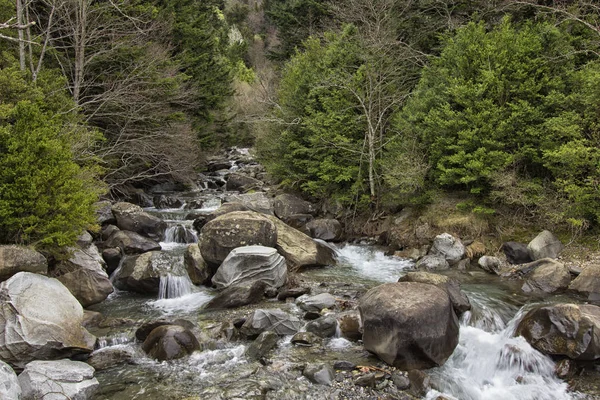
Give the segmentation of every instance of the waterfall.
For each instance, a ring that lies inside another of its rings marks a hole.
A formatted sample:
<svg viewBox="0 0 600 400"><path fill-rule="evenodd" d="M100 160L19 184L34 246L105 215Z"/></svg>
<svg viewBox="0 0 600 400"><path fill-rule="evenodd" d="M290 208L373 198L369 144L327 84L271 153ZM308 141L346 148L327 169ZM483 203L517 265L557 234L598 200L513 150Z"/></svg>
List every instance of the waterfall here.
<svg viewBox="0 0 600 400"><path fill-rule="evenodd" d="M194 243L198 242L198 238L196 232L192 229L180 223L173 226L168 227L165 232L165 243Z"/></svg>
<svg viewBox="0 0 600 400"><path fill-rule="evenodd" d="M191 281L187 275L177 276L168 273L165 275L160 277L159 291L158 298L161 299L170 299L184 296L192 293L194 286Z"/></svg>

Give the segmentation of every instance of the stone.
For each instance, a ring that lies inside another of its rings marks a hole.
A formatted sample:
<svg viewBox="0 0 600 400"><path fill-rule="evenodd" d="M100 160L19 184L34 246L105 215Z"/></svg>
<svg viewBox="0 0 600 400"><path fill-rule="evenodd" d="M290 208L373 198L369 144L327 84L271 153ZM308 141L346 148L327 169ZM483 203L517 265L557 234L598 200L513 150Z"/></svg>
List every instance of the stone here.
<svg viewBox="0 0 600 400"><path fill-rule="evenodd" d="M105 241L115 232L119 231L120 229L115 225L110 224L103 227L101 233L101 237L103 241Z"/></svg>
<svg viewBox="0 0 600 400"><path fill-rule="evenodd" d="M412 370L408 372L408 378L410 382L410 392L414 395L418 397L424 397L431 388L431 379L428 374L422 371L418 370Z"/></svg>
<svg viewBox="0 0 600 400"><path fill-rule="evenodd" d="M202 257L198 243L193 243L188 246L184 254L184 265L191 281L195 285L203 285L209 283L214 273Z"/></svg>
<svg viewBox="0 0 600 400"><path fill-rule="evenodd" d="M161 247L159 243L131 231L116 231L104 242L105 247L120 248L127 255L139 254L151 251L161 250Z"/></svg>
<svg viewBox="0 0 600 400"><path fill-rule="evenodd" d="M569 289L580 293L586 296L588 300L595 301L600 301L600 265L590 265L581 271L578 277L573 280L569 286Z"/></svg>
<svg viewBox="0 0 600 400"><path fill-rule="evenodd" d="M340 330L341 336L349 340L357 341L362 338L362 325L359 312L355 310L347 311L337 315L338 323Z"/></svg>
<svg viewBox="0 0 600 400"><path fill-rule="evenodd" d="M291 288L284 288L280 289L280 291L277 296L278 301L284 301L288 298L297 298L305 294L311 293L310 292L310 288L306 287L295 287Z"/></svg>
<svg viewBox="0 0 600 400"><path fill-rule="evenodd" d="M96 211L97 220L100 225L111 224L117 222L112 212L112 202L105 200L94 203L94 207Z"/></svg>
<svg viewBox="0 0 600 400"><path fill-rule="evenodd" d="M83 307L62 283L55 279L27 272L20 272L0 285L0 359L16 367L22 367L30 361L68 357L78 354L91 352L97 339L82 327L83 317Z"/></svg>
<svg viewBox="0 0 600 400"><path fill-rule="evenodd" d="M334 307L336 303L336 300L334 296L328 293L322 293L320 294L311 296L307 295L300 296L296 300L296 304L302 309L306 311L314 311L319 312L324 309L330 309Z"/></svg>
<svg viewBox="0 0 600 400"><path fill-rule="evenodd" d="M303 324L298 318L279 309L257 309L252 314L244 323L240 329L241 333L249 337L255 337L265 331L272 331L279 335L292 335L296 333L302 328Z"/></svg>
<svg viewBox="0 0 600 400"><path fill-rule="evenodd" d="M465 255L465 247L459 239L447 233L443 233L443 234L436 236L429 252L430 255L443 255L450 265L458 263Z"/></svg>
<svg viewBox="0 0 600 400"><path fill-rule="evenodd" d="M102 257L105 263L106 267L106 271L109 276L118 268L122 259L123 255L120 248L105 248L102 252Z"/></svg>
<svg viewBox="0 0 600 400"><path fill-rule="evenodd" d="M0 360L0 399L7 400L21 400L21 390L16 373L14 371L9 365Z"/></svg>
<svg viewBox="0 0 600 400"><path fill-rule="evenodd" d="M331 367L327 365L323 364L309 364L303 369L303 374L307 379L313 383L323 385L331 385L335 377L335 375Z"/></svg>
<svg viewBox="0 0 600 400"><path fill-rule="evenodd" d="M273 222L276 228L277 236L276 247L279 253L285 258L288 263L288 267L292 270L297 270L306 267L336 265L336 255L333 249L324 244L317 242L302 232L289 226L274 216L266 216L269 220Z"/></svg>
<svg viewBox="0 0 600 400"><path fill-rule="evenodd" d="M484 256L478 259L478 264L484 271L498 275L501 273L502 262L499 258L491 256Z"/></svg>
<svg viewBox="0 0 600 400"><path fill-rule="evenodd" d="M22 391L22 400L36 400L40 399L51 400L82 400L91 399L93 395L99 387L99 383L94 376L95 369L87 364L82 362L65 359L54 361L33 361L28 364L18 378Z"/></svg>
<svg viewBox="0 0 600 400"><path fill-rule="evenodd" d="M92 235L87 231L84 231L76 240L76 245L81 248L86 248L92 245L93 239Z"/></svg>
<svg viewBox="0 0 600 400"><path fill-rule="evenodd" d="M149 321L143 324L136 330L135 335L136 339L141 342L144 342L151 332L155 329L161 326L170 325L175 325L180 326L186 329L191 331L195 329L197 326L190 321L183 319L169 320L171 319L160 319L156 320Z"/></svg>
<svg viewBox="0 0 600 400"><path fill-rule="evenodd" d="M226 197L226 202L232 202L241 204L249 210L265 214L273 215L273 200L269 197L263 192L257 192L253 193L235 194Z"/></svg>
<svg viewBox="0 0 600 400"><path fill-rule="evenodd" d="M0 245L0 281L4 281L19 272L28 272L42 274L47 274L48 270L48 264L46 258L41 254L31 248L15 245Z"/></svg>
<svg viewBox="0 0 600 400"><path fill-rule="evenodd" d="M533 261L545 258L550 258L557 259L564 247L560 240L549 231L548 230L544 230L529 243L527 247L530 256Z"/></svg>
<svg viewBox="0 0 600 400"><path fill-rule="evenodd" d="M200 345L192 332L182 326L176 325L163 325L152 330L142 345L142 349L151 357L159 361L173 360L184 357L200 349Z"/></svg>
<svg viewBox="0 0 600 400"><path fill-rule="evenodd" d="M120 269L113 278L114 285L118 288L122 290L132 291L144 294L158 294L160 283L160 277L171 268L172 260L169 255L158 251L153 251L134 256L129 257L124 260Z"/></svg>
<svg viewBox="0 0 600 400"><path fill-rule="evenodd" d="M450 266L448 262L443 255L426 255L417 261L415 268L418 269L423 269L431 271L446 270L450 268Z"/></svg>
<svg viewBox="0 0 600 400"><path fill-rule="evenodd" d="M332 315L326 315L314 320L307 323L305 328L307 332L313 333L323 338L332 337L336 336L337 326L338 328L337 319Z"/></svg>
<svg viewBox="0 0 600 400"><path fill-rule="evenodd" d="M298 332L292 337L291 342L292 344L300 346L304 346L309 347L319 343L322 341L322 338L314 333L310 332Z"/></svg>
<svg viewBox="0 0 600 400"><path fill-rule="evenodd" d="M180 208L184 205L183 201L175 197L163 195L158 195L153 197L153 204L155 208L160 209L173 209Z"/></svg>
<svg viewBox="0 0 600 400"><path fill-rule="evenodd" d="M313 238L319 239L327 241L338 241L342 240L343 232L342 226L338 220L334 219L314 219L305 225L306 229L310 232L310 236Z"/></svg>
<svg viewBox="0 0 600 400"><path fill-rule="evenodd" d="M533 261L530 255L526 244L511 241L503 243L500 249L505 254L507 262L511 264L524 264Z"/></svg>
<svg viewBox="0 0 600 400"><path fill-rule="evenodd" d="M274 247L256 246L248 246L238 247L232 250L219 267L212 279L212 283L218 290L232 286L248 286L257 281L264 282L268 287L277 288L282 287L287 282L287 266L284 258L279 254Z"/></svg>
<svg viewBox="0 0 600 400"><path fill-rule="evenodd" d="M347 371L351 371L357 368L357 365L349 361L343 360L339 360L334 362L333 367L336 370Z"/></svg>
<svg viewBox="0 0 600 400"><path fill-rule="evenodd" d="M104 261L100 255L96 246L92 244L83 249L73 249L72 254L68 260L60 261L55 268L53 274L73 295L84 307L99 303L106 299L114 290L108 275L103 268Z"/></svg>
<svg viewBox="0 0 600 400"><path fill-rule="evenodd" d="M257 360L263 357L271 350L276 347L279 337L275 332L269 331L264 331L249 345L246 351L246 356L251 359Z"/></svg>
<svg viewBox="0 0 600 400"><path fill-rule="evenodd" d="M544 306L538 306L529 311L518 323L514 336L523 336L531 345L542 353L558 356L565 356L577 361L590 361L600 359L600 307L592 305L564 304L556 304Z"/></svg>
<svg viewBox="0 0 600 400"><path fill-rule="evenodd" d="M566 290L571 282L571 276L569 270L565 265L550 258L544 258L531 263L536 265L532 273L531 272L522 286L522 290L527 293L533 292L538 293L553 293Z"/></svg>
<svg viewBox="0 0 600 400"><path fill-rule="evenodd" d="M238 247L254 245L259 245L269 247L276 247L278 237L275 224L262 214L250 211L235 211L219 216L202 227L199 243L200 250L204 260L210 264L220 265L231 251Z"/></svg>
<svg viewBox="0 0 600 400"><path fill-rule="evenodd" d="M205 309L224 309L241 307L246 305L253 304L260 302L263 298L266 286L266 283L262 281L253 281L250 286L233 286L226 288L219 293L205 305Z"/></svg>
<svg viewBox="0 0 600 400"><path fill-rule="evenodd" d="M391 377L392 381L398 390L407 390L410 386L410 381L408 377L397 372L394 372Z"/></svg>
<svg viewBox="0 0 600 400"><path fill-rule="evenodd" d="M99 349L90 354L90 356L86 362L97 371L105 370L121 364L133 364L135 360L135 352L132 347L122 346L112 346Z"/></svg>
<svg viewBox="0 0 600 400"><path fill-rule="evenodd" d="M469 299L462 291L459 282L455 279L442 275L425 272L409 272L397 281L399 282L415 282L431 284L445 291L448 295L453 306L455 313L459 316L466 311L471 310L471 305Z"/></svg>
<svg viewBox="0 0 600 400"><path fill-rule="evenodd" d="M227 191L238 191L243 193L252 190L260 189L264 185L262 181L240 173L230 173L227 179L226 188Z"/></svg>
<svg viewBox="0 0 600 400"><path fill-rule="evenodd" d="M156 241L160 241L164 239L164 236L167 225L162 219L144 212L142 208L133 204L124 202L120 202L112 205L112 211L115 216L117 225L120 229L134 232Z"/></svg>
<svg viewBox="0 0 600 400"><path fill-rule="evenodd" d="M291 194L281 194L275 197L273 204L275 215L279 218L285 221L289 217L299 214L315 214L315 209L312 204Z"/></svg>
<svg viewBox="0 0 600 400"><path fill-rule="evenodd" d="M363 326L363 338L364 348L376 355L385 362L402 370L423 369L442 365L453 352L458 343L459 323L447 293L433 285L409 282L383 284L371 289L359 300L359 309Z"/></svg>
<svg viewBox="0 0 600 400"><path fill-rule="evenodd" d="M376 374L374 373L366 373L356 377L354 380L354 384L358 386L369 387L374 387L376 384L377 379L376 378Z"/></svg>

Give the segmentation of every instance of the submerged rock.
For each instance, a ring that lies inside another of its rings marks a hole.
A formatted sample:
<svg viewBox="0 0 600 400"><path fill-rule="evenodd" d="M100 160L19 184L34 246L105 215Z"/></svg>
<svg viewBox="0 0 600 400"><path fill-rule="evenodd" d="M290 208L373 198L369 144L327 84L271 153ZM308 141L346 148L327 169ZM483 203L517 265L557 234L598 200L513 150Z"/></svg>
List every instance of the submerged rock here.
<svg viewBox="0 0 600 400"><path fill-rule="evenodd" d="M82 327L83 317L83 307L65 286L55 279L27 272L20 272L0 285L0 359L19 367L35 359L54 359L66 357L81 353L90 353L93 349L96 338Z"/></svg>
<svg viewBox="0 0 600 400"><path fill-rule="evenodd" d="M533 261L545 258L550 258L557 259L564 247L560 240L549 231L548 230L544 230L529 243L527 247L530 256Z"/></svg>
<svg viewBox="0 0 600 400"><path fill-rule="evenodd" d="M24 246L10 245L0 245L0 281L4 281L19 272L29 272L47 275L48 269L48 264L46 259L43 255L32 249Z"/></svg>
<svg viewBox="0 0 600 400"><path fill-rule="evenodd" d="M22 400L37 400L42 399L57 400L61 399L80 400L90 399L99 387L99 383L94 376L94 368L82 362L67 360L60 360L56 361L33 361L27 365L18 378L23 393Z"/></svg>
<svg viewBox="0 0 600 400"><path fill-rule="evenodd" d="M284 258L273 248L262 246L246 246L233 249L225 259L211 280L218 290L232 286L248 286L257 281L263 282L267 286L274 288L282 287L287 282L287 266Z"/></svg>
<svg viewBox="0 0 600 400"><path fill-rule="evenodd" d="M363 326L363 340L365 349L374 353L385 362L402 370L423 369L442 365L453 352L458 343L459 324L448 295L445 291L429 284L407 282L383 284L370 290L359 300L359 309Z"/></svg>
<svg viewBox="0 0 600 400"><path fill-rule="evenodd" d="M184 357L201 348L198 341L192 332L182 326L176 325L163 325L152 330L142 345L142 349L151 357L161 361L177 359Z"/></svg>

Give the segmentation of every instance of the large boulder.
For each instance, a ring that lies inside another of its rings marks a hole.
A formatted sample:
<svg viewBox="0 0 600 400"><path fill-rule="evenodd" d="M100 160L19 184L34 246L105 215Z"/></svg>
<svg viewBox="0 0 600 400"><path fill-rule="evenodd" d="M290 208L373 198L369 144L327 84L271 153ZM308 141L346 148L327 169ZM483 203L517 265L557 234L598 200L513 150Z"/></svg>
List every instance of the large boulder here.
<svg viewBox="0 0 600 400"><path fill-rule="evenodd" d="M571 276L568 268L563 264L549 258L545 258L526 265L535 264L535 266L522 286L522 290L527 293L531 292L554 293L560 291L566 290L571 281Z"/></svg>
<svg viewBox="0 0 600 400"><path fill-rule="evenodd" d="M129 255L134 254L138 254L161 249L161 247L159 243L131 231L114 231L108 238L104 244L108 248L118 248L122 249L124 253Z"/></svg>
<svg viewBox="0 0 600 400"><path fill-rule="evenodd" d="M244 323L240 329L241 333L249 337L255 337L265 331L272 331L279 335L292 335L296 333L302 328L303 324L298 318L279 309L257 309Z"/></svg>
<svg viewBox="0 0 600 400"><path fill-rule="evenodd" d="M308 232L310 232L310 236L313 238L319 239L327 241L341 241L343 234L343 230L341 224L338 220L334 219L316 219L307 223L305 227Z"/></svg>
<svg viewBox="0 0 600 400"><path fill-rule="evenodd" d="M67 260L59 262L54 271L54 275L75 297L81 303L83 307L87 307L105 300L113 291L113 286L108 276L103 267L103 261L95 245L91 245L84 249L74 249L71 257Z"/></svg>
<svg viewBox="0 0 600 400"><path fill-rule="evenodd" d="M408 272L407 274L400 278L398 282L415 282L429 284L433 285L445 291L448 295L455 311L458 316L472 308L468 298L461 289L460 284L457 280L443 275L420 271L418 272Z"/></svg>
<svg viewBox="0 0 600 400"><path fill-rule="evenodd" d="M262 246L246 246L233 249L222 263L213 277L212 282L218 290L231 286L248 286L256 281L260 281L271 287L276 288L282 287L286 283L287 277L287 268L285 260L274 248Z"/></svg>
<svg viewBox="0 0 600 400"><path fill-rule="evenodd" d="M205 309L220 309L235 308L245 306L245 305L257 303L262 300L267 285L262 281L255 281L249 286L230 286L219 293L205 305Z"/></svg>
<svg viewBox="0 0 600 400"><path fill-rule="evenodd" d="M57 400L67 399L72 400L84 400L92 398L93 394L99 387L99 383L94 376L95 369L84 362L65 360L54 361L33 361L27 365L18 378L22 391L22 400L36 400L40 399Z"/></svg>
<svg viewBox="0 0 600 400"><path fill-rule="evenodd" d="M20 272L0 285L0 358L10 364L20 367L35 359L54 359L67 357L80 353L88 353L92 351L96 338L82 327L83 317L83 307L62 283L55 279L27 272Z"/></svg>
<svg viewBox="0 0 600 400"><path fill-rule="evenodd" d="M564 247L560 240L549 231L545 230L540 233L528 244L527 249L532 260L539 260L545 258L550 258L557 259Z"/></svg>
<svg viewBox="0 0 600 400"><path fill-rule="evenodd" d="M442 255L448 262L451 265L458 263L465 255L465 247L459 239L447 233L443 233L435 237L431 248L429 252L430 255Z"/></svg>
<svg viewBox="0 0 600 400"><path fill-rule="evenodd" d="M256 193L233 194L226 197L226 202L233 202L245 206L249 210L261 213L273 215L273 202L272 198L268 197L264 192L254 192Z"/></svg>
<svg viewBox="0 0 600 400"><path fill-rule="evenodd" d="M522 336L536 349L546 354L566 356L572 359L586 361L600 359L600 307L592 305L564 304L556 304L545 306L539 306L529 311L520 321L515 332L516 336Z"/></svg>
<svg viewBox="0 0 600 400"><path fill-rule="evenodd" d="M363 341L365 349L374 353L385 362L402 370L423 369L442 365L453 352L458 343L459 327L458 320L447 292L433 285L409 282L382 284L368 291L359 301L359 309L363 326Z"/></svg>
<svg viewBox="0 0 600 400"><path fill-rule="evenodd" d="M276 247L280 254L284 256L288 263L288 267L292 269L299 269L305 267L334 265L336 261L335 251L331 248L314 240L300 231L289 226L274 216L265 216L276 225L277 237Z"/></svg>
<svg viewBox="0 0 600 400"><path fill-rule="evenodd" d="M0 281L4 281L19 272L29 272L41 274L47 274L48 270L48 264L46 259L43 255L32 249L24 246L12 245L0 245Z"/></svg>
<svg viewBox="0 0 600 400"><path fill-rule="evenodd" d="M141 348L151 357L160 361L171 360L181 358L192 353L200 348L198 341L191 331L179 325L163 325L153 329L144 341Z"/></svg>
<svg viewBox="0 0 600 400"><path fill-rule="evenodd" d="M144 294L151 294L155 295L159 293L160 279L171 268L172 260L169 255L162 252L154 251L131 257L125 259L113 279L115 286L122 290L132 291Z"/></svg>
<svg viewBox="0 0 600 400"><path fill-rule="evenodd" d="M290 217L297 214L315 214L315 209L312 204L296 196L289 194L282 194L275 197L273 204L275 214L279 219L285 220Z"/></svg>
<svg viewBox="0 0 600 400"><path fill-rule="evenodd" d="M275 247L277 243L277 232L275 224L264 215L250 211L238 211L222 215L212 220L202 227L199 245L202 256L209 264L220 265L234 248L253 245L260 245L268 247Z"/></svg>
<svg viewBox="0 0 600 400"><path fill-rule="evenodd" d="M124 202L120 202L112 205L112 211L115 216L118 227L123 230L132 231L157 241L160 241L164 239L164 235L167 225L162 219L144 212L142 208L133 204Z"/></svg>
<svg viewBox="0 0 600 400"><path fill-rule="evenodd" d="M9 365L5 363L0 360L0 399L7 400L21 400L21 390L16 373L13 370Z"/></svg>
<svg viewBox="0 0 600 400"><path fill-rule="evenodd" d="M227 191L232 191L247 192L251 190L255 190L261 188L264 184L259 180L243 174L239 173L230 173L227 179L226 188Z"/></svg>
<svg viewBox="0 0 600 400"><path fill-rule="evenodd" d="M596 301L600 301L600 265L591 265L583 269L579 276L573 280L569 286L569 289L580 293L586 296L589 300Z"/></svg>
<svg viewBox="0 0 600 400"><path fill-rule="evenodd" d="M528 263L533 261L530 255L526 244L521 243L517 242L506 242L502 244L501 249L504 253L506 257L507 262L511 264L521 264Z"/></svg>
<svg viewBox="0 0 600 400"><path fill-rule="evenodd" d="M189 277L193 284L198 285L209 283L214 272L210 269L208 265L202 257L199 246L196 242L188 246L184 255L184 265Z"/></svg>

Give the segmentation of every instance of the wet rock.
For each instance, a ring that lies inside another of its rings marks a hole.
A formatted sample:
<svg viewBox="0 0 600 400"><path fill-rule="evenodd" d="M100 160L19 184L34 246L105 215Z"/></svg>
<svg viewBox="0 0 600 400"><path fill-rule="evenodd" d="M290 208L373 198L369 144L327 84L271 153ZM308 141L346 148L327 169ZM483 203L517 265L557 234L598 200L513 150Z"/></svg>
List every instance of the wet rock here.
<svg viewBox="0 0 600 400"><path fill-rule="evenodd" d="M121 249L117 248L105 248L102 252L102 257L105 262L106 266L106 271L109 276L117 269L122 259L122 254Z"/></svg>
<svg viewBox="0 0 600 400"><path fill-rule="evenodd" d="M306 224L306 229L310 232L310 236L313 238L319 239L327 241L340 241L343 235L343 231L340 222L334 219L316 219L311 221Z"/></svg>
<svg viewBox="0 0 600 400"><path fill-rule="evenodd" d="M121 364L130 364L134 363L135 357L135 352L131 347L119 346L112 346L99 349L92 353L86 362L97 371L108 369Z"/></svg>
<svg viewBox="0 0 600 400"><path fill-rule="evenodd" d="M141 235L146 236L153 240L160 241L164 239L164 234L168 224L159 218L144 212L142 208L133 204L124 202L120 202L112 205L112 211L117 221L117 226L122 230L132 231Z"/></svg>
<svg viewBox="0 0 600 400"><path fill-rule="evenodd" d="M254 337L265 331L272 331L279 335L293 335L299 331L303 324L298 318L279 309L258 309L247 319L240 329L241 333L249 337Z"/></svg>
<svg viewBox="0 0 600 400"><path fill-rule="evenodd" d="M453 306L455 313L460 316L463 313L471 309L471 305L469 299L462 291L460 287L460 283L455 279L442 275L425 272L408 272L407 274L400 278L398 282L416 282L428 284L431 284L445 291L448 295Z"/></svg>
<svg viewBox="0 0 600 400"><path fill-rule="evenodd" d="M299 296L296 300L296 304L302 309L306 311L312 311L319 312L324 309L330 309L334 307L336 303L336 300L334 296L328 293L322 293L317 295L312 296L306 295Z"/></svg>
<svg viewBox="0 0 600 400"><path fill-rule="evenodd" d="M230 173L227 179L226 188L227 191L232 191L247 192L251 190L259 189L263 186L263 182L259 180L240 173Z"/></svg>
<svg viewBox="0 0 600 400"><path fill-rule="evenodd" d="M588 300L596 301L600 300L600 265L591 265L583 269L579 276L573 280L569 286L569 289L580 293L587 296Z"/></svg>
<svg viewBox="0 0 600 400"><path fill-rule="evenodd" d="M550 258L557 259L564 247L560 240L549 231L548 230L544 230L529 243L527 247L530 256L533 261L545 258Z"/></svg>
<svg viewBox="0 0 600 400"><path fill-rule="evenodd" d="M153 196L153 204L155 208L160 209L168 209L179 208L183 206L183 201L177 198L163 195Z"/></svg>
<svg viewBox="0 0 600 400"><path fill-rule="evenodd" d="M347 339L355 341L362 339L362 326L360 318L360 314L355 310L342 313L338 315L338 324L340 328L341 336Z"/></svg>
<svg viewBox="0 0 600 400"><path fill-rule="evenodd" d="M189 277L194 285L202 285L208 283L212 277L213 273L206 262L202 257L199 246L195 243L188 245L184 254L184 264Z"/></svg>
<svg viewBox="0 0 600 400"><path fill-rule="evenodd" d="M163 273L170 270L172 261L167 254L158 251L154 251L131 257L124 260L120 269L116 274L113 280L116 287L122 290L132 291L144 294L151 294L155 295L159 293L160 278Z"/></svg>
<svg viewBox="0 0 600 400"><path fill-rule="evenodd" d="M277 288L281 287L287 282L287 268L285 260L274 248L262 246L246 246L233 249L222 263L213 277L212 282L218 290L232 286L250 285L254 282L259 281L270 287Z"/></svg>
<svg viewBox="0 0 600 400"><path fill-rule="evenodd" d="M92 351L96 339L82 327L83 311L81 304L75 298L58 280L27 272L20 272L0 285L0 359L20 368L28 362L37 359L55 359Z"/></svg>
<svg viewBox="0 0 600 400"><path fill-rule="evenodd" d="M215 172L221 170L229 170L232 166L232 162L229 160L213 160L208 162L207 166L207 170L210 172Z"/></svg>
<svg viewBox="0 0 600 400"><path fill-rule="evenodd" d="M142 349L151 357L161 361L177 359L184 357L201 348L196 338L191 331L181 326L175 325L163 325L152 330L142 345Z"/></svg>
<svg viewBox="0 0 600 400"><path fill-rule="evenodd" d="M343 360L339 360L334 362L333 367L335 370L350 371L351 371L357 368L356 364L353 363L349 361Z"/></svg>
<svg viewBox="0 0 600 400"><path fill-rule="evenodd" d="M306 331L313 333L319 336L324 338L331 337L335 336L337 329L337 319L332 315L327 315L314 320L306 324Z"/></svg>
<svg viewBox="0 0 600 400"><path fill-rule="evenodd" d="M354 384L358 386L369 387L374 387L376 384L377 379L376 378L376 374L374 373L365 373L367 374L360 375L354 379Z"/></svg>
<svg viewBox="0 0 600 400"><path fill-rule="evenodd" d="M86 328L93 326L98 326L100 323L104 318L104 317L101 313L89 310L84 310L84 313L82 322L82 326Z"/></svg>
<svg viewBox="0 0 600 400"><path fill-rule="evenodd" d="M304 313L303 318L305 320L311 321L317 319L321 317L321 316L320 312L313 311L309 311L309 312Z"/></svg>
<svg viewBox="0 0 600 400"><path fill-rule="evenodd" d="M264 331L249 345L246 351L246 356L251 359L259 359L267 354L271 350L276 347L279 339L279 336L275 333L271 331Z"/></svg>
<svg viewBox="0 0 600 400"><path fill-rule="evenodd" d="M160 250L161 248L160 244L152 240L131 231L116 231L108 238L104 244L107 247L120 248L128 255L139 254L151 251Z"/></svg>
<svg viewBox="0 0 600 400"><path fill-rule="evenodd" d="M104 262L95 245L90 245L83 249L73 249L73 253L69 259L58 263L55 268L53 275L62 283L63 283L81 304L85 307L102 302L114 291L113 286L102 264Z"/></svg>
<svg viewBox="0 0 600 400"><path fill-rule="evenodd" d="M180 326L187 329L191 331L196 327L193 323L187 320L181 319L172 320L166 319L159 319L144 323L135 331L135 336L138 341L144 342L150 333L155 329L161 326L170 325L175 325Z"/></svg>
<svg viewBox="0 0 600 400"><path fill-rule="evenodd" d="M241 204L249 210L265 214L273 215L273 200L266 195L265 193L261 192L255 192L257 193L252 193L236 194L225 197L227 202L232 202Z"/></svg>
<svg viewBox="0 0 600 400"><path fill-rule="evenodd" d="M322 341L322 338L314 333L310 332L298 332L292 337L291 342L292 344L301 346L305 346L309 347L319 343Z"/></svg>
<svg viewBox="0 0 600 400"><path fill-rule="evenodd" d="M600 359L600 307L592 305L562 304L557 304L546 306L538 306L528 312L519 323L515 332L516 336L522 336L536 349L546 354L566 356L574 360L595 360Z"/></svg>
<svg viewBox="0 0 600 400"><path fill-rule="evenodd" d="M310 292L310 288L306 287L295 287L291 288L281 288L279 293L278 293L277 297L279 301L284 301L288 298L297 298L305 294L311 293Z"/></svg>
<svg viewBox="0 0 600 400"><path fill-rule="evenodd" d="M277 196L276 196L273 203L275 215L279 218L285 221L289 217L299 214L314 214L316 210L314 208L311 203L303 200L296 196L289 194L282 194Z"/></svg>
<svg viewBox="0 0 600 400"><path fill-rule="evenodd" d="M216 218L208 223L202 228L199 245L202 256L209 264L213 264L220 265L227 256L234 248L253 245L260 245L268 247L276 247L278 237L275 224L268 219L262 214L250 211L241 211L239 212L231 212Z"/></svg>
<svg viewBox="0 0 600 400"><path fill-rule="evenodd" d="M119 231L120 229L115 225L109 224L111 225L108 225L104 226L101 232L101 237L103 241L105 241L115 232Z"/></svg>
<svg viewBox="0 0 600 400"><path fill-rule="evenodd" d="M81 400L90 399L99 387L99 383L94 376L94 368L82 362L67 360L60 360L56 361L33 361L27 365L18 378L22 391L22 400L55 399L64 399Z"/></svg>
<svg viewBox="0 0 600 400"><path fill-rule="evenodd" d="M334 373L331 367L327 365L323 364L310 364L305 367L303 371L303 375L311 382L316 384L327 385L331 385L335 377Z"/></svg>
<svg viewBox="0 0 600 400"><path fill-rule="evenodd" d="M450 265L458 263L465 255L465 247L459 239L447 233L443 233L443 234L436 236L429 252L430 255L441 255L447 260Z"/></svg>
<svg viewBox="0 0 600 400"><path fill-rule="evenodd" d="M260 302L263 298L266 286L266 283L262 281L255 281L249 286L233 286L226 288L218 294L205 305L205 309L222 309L242 307L243 306Z"/></svg>
<svg viewBox="0 0 600 400"><path fill-rule="evenodd" d="M76 240L76 245L81 248L86 248L92 245L93 239L92 235L87 231L84 231Z"/></svg>
<svg viewBox="0 0 600 400"><path fill-rule="evenodd" d="M441 270L447 270L450 266L448 262L443 255L426 255L417 261L415 268L418 269L423 269L432 271Z"/></svg>
<svg viewBox="0 0 600 400"><path fill-rule="evenodd" d="M314 240L300 231L289 226L274 216L267 216L275 225L277 233L277 241L275 246L280 254L285 258L288 263L288 268L295 270L305 267L335 265L335 254L334 250L327 246Z"/></svg>
<svg viewBox="0 0 600 400"><path fill-rule="evenodd" d="M394 372L391 377L392 381L398 390L407 390L410 386L410 380L408 377L397 372Z"/></svg>
<svg viewBox="0 0 600 400"><path fill-rule="evenodd" d="M522 290L527 293L533 292L554 293L560 291L566 290L571 280L571 276L567 267L561 263L549 258L545 258L534 262L536 266L532 273L528 277L526 281L522 286Z"/></svg>
<svg viewBox="0 0 600 400"><path fill-rule="evenodd" d="M111 224L117 222L112 212L112 205L110 201L99 201L94 204L94 209L95 207L98 223L101 225L107 224Z"/></svg>
<svg viewBox="0 0 600 400"><path fill-rule="evenodd" d="M526 244L521 243L517 242L506 242L502 244L501 249L505 255L508 263L513 264L524 264L533 261L530 255Z"/></svg>
<svg viewBox="0 0 600 400"><path fill-rule="evenodd" d="M382 284L368 291L359 301L359 309L363 326L363 340L365 349L374 353L385 362L403 370L428 368L442 365L453 352L458 343L458 320L448 296L443 290L429 284L406 282Z"/></svg>
<svg viewBox="0 0 600 400"><path fill-rule="evenodd" d="M206 215L195 216L192 218L188 218L193 216L189 215L185 217L187 218L185 219L194 219L194 220L192 224L193 228L198 232L200 232L202 228L209 220L208 216Z"/></svg>
<svg viewBox="0 0 600 400"><path fill-rule="evenodd" d="M484 271L498 275L502 274L501 273L502 262L499 258L490 256L484 256L478 259L478 264Z"/></svg>
<svg viewBox="0 0 600 400"><path fill-rule="evenodd" d="M414 395L420 397L424 397L431 388L431 382L429 375L422 371L418 370L412 370L408 372L408 378L410 382L410 392Z"/></svg>
<svg viewBox="0 0 600 400"><path fill-rule="evenodd" d="M555 370L555 375L561 379L566 380L571 378L575 375L577 371L577 367L576 363L572 360L568 359L563 359L556 363Z"/></svg>
<svg viewBox="0 0 600 400"><path fill-rule="evenodd" d="M21 389L16 374L11 367L7 364L0 360L0 399L7 400L21 400Z"/></svg>
<svg viewBox="0 0 600 400"><path fill-rule="evenodd" d="M46 259L43 255L32 249L24 246L12 245L0 245L0 281L4 281L19 272L28 272L42 274L47 274L48 270L48 264Z"/></svg>

